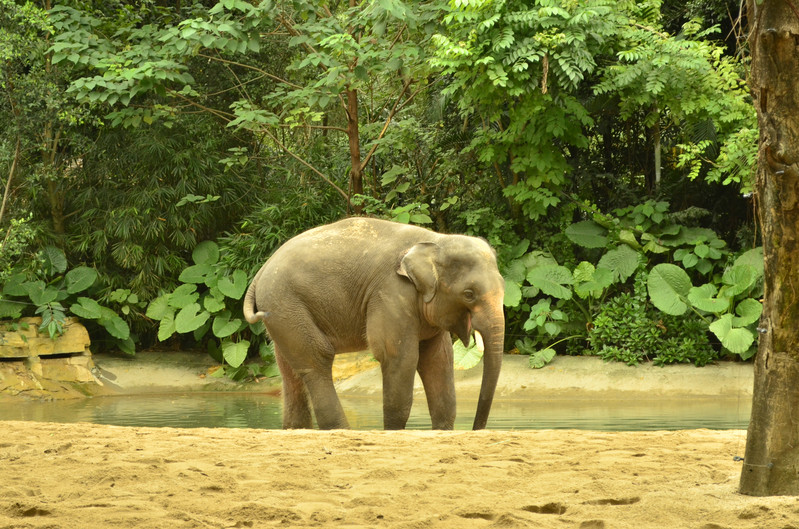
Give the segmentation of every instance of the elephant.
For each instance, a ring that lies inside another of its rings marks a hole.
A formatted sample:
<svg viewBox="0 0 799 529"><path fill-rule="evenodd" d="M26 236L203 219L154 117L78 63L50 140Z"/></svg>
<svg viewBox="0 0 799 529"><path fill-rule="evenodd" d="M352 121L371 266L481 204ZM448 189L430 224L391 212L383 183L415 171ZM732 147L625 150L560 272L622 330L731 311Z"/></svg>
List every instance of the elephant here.
<svg viewBox="0 0 799 529"><path fill-rule="evenodd" d="M452 333L468 346L472 334L483 336L484 350L483 374L473 429L485 429L500 372L504 345L504 281L499 272L495 252L485 240L472 236L442 234L416 226L365 217L351 217L301 233L280 246L257 272L246 293L243 305L244 318L252 324L262 320L275 346L275 357L282 377L283 429L312 428L311 404L319 429L350 428L332 380L332 367L335 354L369 349L380 365L383 384L383 421L385 430L405 428L412 406L414 378L418 370L426 396L433 429L453 429L456 412Z"/></svg>

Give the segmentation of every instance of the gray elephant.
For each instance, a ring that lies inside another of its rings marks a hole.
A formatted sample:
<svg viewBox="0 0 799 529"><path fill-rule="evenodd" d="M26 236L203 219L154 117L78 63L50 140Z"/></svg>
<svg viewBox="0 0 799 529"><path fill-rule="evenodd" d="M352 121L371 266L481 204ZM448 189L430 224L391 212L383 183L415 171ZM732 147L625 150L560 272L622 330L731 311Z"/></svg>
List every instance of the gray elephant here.
<svg viewBox="0 0 799 529"><path fill-rule="evenodd" d="M310 403L320 429L349 428L348 423L335 390L331 374L334 354L369 349L382 367L384 428L404 429L412 406L414 376L417 370L422 380L434 429L452 429L456 415L451 332L468 345L472 332L480 332L485 342L483 377L473 429L485 428L501 367L504 339L504 282L497 268L495 253L483 239L460 235L443 235L419 227L366 218L350 218L303 232L280 247L256 274L245 295L243 313L251 324L262 319L275 345L275 355L283 380L283 428L312 428Z"/></svg>

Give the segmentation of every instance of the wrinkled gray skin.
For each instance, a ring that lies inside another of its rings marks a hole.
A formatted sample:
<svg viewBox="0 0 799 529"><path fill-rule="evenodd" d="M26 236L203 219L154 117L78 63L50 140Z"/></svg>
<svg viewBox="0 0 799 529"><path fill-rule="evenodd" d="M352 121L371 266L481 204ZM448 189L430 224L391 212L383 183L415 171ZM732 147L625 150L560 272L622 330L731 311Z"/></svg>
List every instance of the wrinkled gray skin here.
<svg viewBox="0 0 799 529"><path fill-rule="evenodd" d="M276 359L283 378L284 428L312 428L311 403L320 429L349 428L330 374L335 354L370 349L382 368L384 425L385 429L404 429L411 409L415 371L420 372L434 429L452 429L456 412L451 332L467 345L474 330L480 331L485 343L483 379L473 429L485 428L501 366L504 334L503 296L504 286L492 248L481 239L459 235L443 235L418 227L369 218L350 218L301 233L278 249L257 273L245 296L243 312L250 324L262 320L275 344Z"/></svg>

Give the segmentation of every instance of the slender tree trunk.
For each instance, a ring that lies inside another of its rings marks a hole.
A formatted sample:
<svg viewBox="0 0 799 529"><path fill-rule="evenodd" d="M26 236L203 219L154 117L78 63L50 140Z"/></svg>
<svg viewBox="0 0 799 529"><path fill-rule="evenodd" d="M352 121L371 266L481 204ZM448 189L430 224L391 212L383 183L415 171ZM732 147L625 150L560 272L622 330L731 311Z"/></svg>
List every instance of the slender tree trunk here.
<svg viewBox="0 0 799 529"><path fill-rule="evenodd" d="M347 115L348 123L347 132L349 143L351 162L350 187L349 191L350 197L355 194L363 194L363 178L361 166L361 157L359 135L358 95L356 90L347 90ZM355 206L354 210L356 214L361 212L363 206Z"/></svg>
<svg viewBox="0 0 799 529"><path fill-rule="evenodd" d="M347 131L351 161L351 168L349 192L349 198L356 194L363 195L363 171L361 165L361 158L359 132L359 122L358 91L350 87L347 91L347 118L348 122ZM363 209L362 205L356 205L353 209L355 214L360 214ZM360 0L349 0L349 6L352 8L358 6ZM360 41L360 36L355 34L351 27L350 31L356 40ZM357 60L349 67L354 69L357 64Z"/></svg>
<svg viewBox="0 0 799 529"><path fill-rule="evenodd" d="M2 203L0 203L0 223L1 225L6 209L8 199L10 195L11 185L20 155L21 140L19 136L17 136L15 150L5 187L2 199Z"/></svg>
<svg viewBox="0 0 799 529"><path fill-rule="evenodd" d="M791 0L746 0L750 27L749 39L752 58L750 84L758 116L760 135L756 186L763 237L765 264L765 294L763 314L759 326L761 334L756 360L753 406L739 491L749 495L799 495L799 106L799 47L799 12Z"/></svg>
<svg viewBox="0 0 799 529"><path fill-rule="evenodd" d="M662 169L661 164L661 129L659 119L653 127L654 158L654 191L657 191L660 185Z"/></svg>

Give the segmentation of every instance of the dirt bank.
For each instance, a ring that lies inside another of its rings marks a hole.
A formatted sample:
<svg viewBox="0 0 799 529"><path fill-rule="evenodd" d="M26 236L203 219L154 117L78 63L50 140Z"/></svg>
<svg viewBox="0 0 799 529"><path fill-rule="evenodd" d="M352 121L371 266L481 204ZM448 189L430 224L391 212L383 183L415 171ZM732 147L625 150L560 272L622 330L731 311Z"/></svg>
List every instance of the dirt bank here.
<svg viewBox="0 0 799 529"><path fill-rule="evenodd" d="M83 529L115 527L119 529L271 527L424 528L597 528L796 529L799 525L798 498L750 498L735 493L741 464L732 459L745 449L744 431L700 431L612 433L561 430L513 432L342 432L205 429L159 429L4 421L0 441L0 527Z"/></svg>

